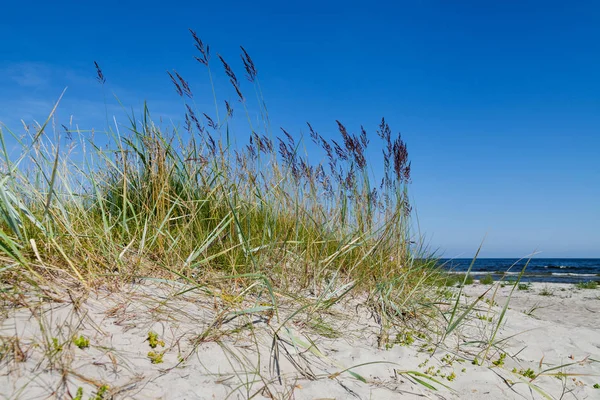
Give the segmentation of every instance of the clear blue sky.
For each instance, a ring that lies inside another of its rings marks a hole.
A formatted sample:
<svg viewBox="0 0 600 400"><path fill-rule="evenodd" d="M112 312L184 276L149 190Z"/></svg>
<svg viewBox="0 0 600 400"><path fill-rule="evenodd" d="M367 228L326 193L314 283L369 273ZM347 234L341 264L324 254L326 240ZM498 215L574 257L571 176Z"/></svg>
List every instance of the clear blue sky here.
<svg viewBox="0 0 600 400"><path fill-rule="evenodd" d="M212 100L205 72L192 58L195 53L187 28L192 28L216 52L228 59L242 77L238 45L244 45L255 61L274 126L306 134L305 121L310 121L324 137L336 135L336 118L353 130L363 124L372 135L382 115L406 139L413 168L412 200L418 212L421 229L432 248L438 248L447 256L471 256L487 232L483 256L522 256L539 249L541 256L600 257L600 4L596 1L474 1L322 2L203 2L154 1L52 2L35 0L27 2L5 2L0 19L0 121L18 129L18 119L42 119L65 86L69 87L59 113L59 123L67 123L71 113L81 128L105 128L105 105L92 65L97 59L106 74L110 113L127 122L111 97L113 92L128 106L137 107L147 99L155 117L177 120L185 113L165 71L174 68L191 82L198 106L212 112ZM215 57L216 80L221 99L236 100Z"/></svg>

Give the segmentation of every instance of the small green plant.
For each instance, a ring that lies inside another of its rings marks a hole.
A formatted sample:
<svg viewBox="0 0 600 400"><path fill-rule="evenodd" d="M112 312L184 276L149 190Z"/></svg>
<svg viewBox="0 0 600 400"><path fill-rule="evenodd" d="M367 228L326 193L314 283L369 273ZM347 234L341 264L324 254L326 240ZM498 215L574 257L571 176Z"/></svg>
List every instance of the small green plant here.
<svg viewBox="0 0 600 400"><path fill-rule="evenodd" d="M82 335L78 336L80 337L76 337L73 339L73 343L79 348L83 350L83 349L88 348L90 343L89 340Z"/></svg>
<svg viewBox="0 0 600 400"><path fill-rule="evenodd" d="M340 337L341 333L337 331L329 324L320 317L318 316L310 320L309 324L314 331L321 336L328 338L333 339Z"/></svg>
<svg viewBox="0 0 600 400"><path fill-rule="evenodd" d="M424 371L425 374L432 376L436 376L437 374L435 366L431 366ZM439 373L439 370L438 371Z"/></svg>
<svg viewBox="0 0 600 400"><path fill-rule="evenodd" d="M548 287L544 287L539 293L539 295L544 296L552 296L554 293Z"/></svg>
<svg viewBox="0 0 600 400"><path fill-rule="evenodd" d="M481 365L480 361L476 358L474 358L472 362L473 365L479 366Z"/></svg>
<svg viewBox="0 0 600 400"><path fill-rule="evenodd" d="M561 372L563 371L557 373L553 376L557 379L561 380L566 379L568 375L564 372Z"/></svg>
<svg viewBox="0 0 600 400"><path fill-rule="evenodd" d="M485 297L484 302L487 304L491 306L496 306L499 304L491 299L486 298Z"/></svg>
<svg viewBox="0 0 600 400"><path fill-rule="evenodd" d="M466 278L462 279L461 280L461 284L463 281L465 285L470 285L474 283L474 279L472 275L468 274L470 275L466 275Z"/></svg>
<svg viewBox="0 0 600 400"><path fill-rule="evenodd" d="M446 286L457 286L455 285L462 286L464 282L465 285L470 285L474 283L474 279L472 275L468 274L457 274L453 275L450 275L446 278L445 283Z"/></svg>
<svg viewBox="0 0 600 400"><path fill-rule="evenodd" d="M491 274L487 274L489 275L486 275L480 279L480 283L483 284L490 285L494 283L494 280Z"/></svg>
<svg viewBox="0 0 600 400"><path fill-rule="evenodd" d="M517 289L521 291L526 291L530 289L531 288L531 284L529 283L519 283Z"/></svg>
<svg viewBox="0 0 600 400"><path fill-rule="evenodd" d="M598 282L594 281L587 281L585 282L580 282L576 284L576 287L579 289L596 289L598 286Z"/></svg>
<svg viewBox="0 0 600 400"><path fill-rule="evenodd" d="M536 318L538 318L534 316L534 312L543 307L540 307L539 303L536 303L527 310L523 311L526 315Z"/></svg>
<svg viewBox="0 0 600 400"><path fill-rule="evenodd" d="M165 347L164 341L160 339L158 334L152 331L150 331L147 338L150 348L154 349L160 345L161 347ZM146 354L150 360L152 364L159 364L163 362L164 352L159 352L151 351Z"/></svg>
<svg viewBox="0 0 600 400"><path fill-rule="evenodd" d="M150 331L147 338L150 347L154 349L155 348L159 345L163 347L165 346L165 345L164 341L160 340L158 334L152 331Z"/></svg>
<svg viewBox="0 0 600 400"><path fill-rule="evenodd" d="M506 353L501 353L498 359L492 362L492 364L498 367L500 367L504 366L504 362L506 357Z"/></svg>
<svg viewBox="0 0 600 400"><path fill-rule="evenodd" d="M398 333L394 342L394 343L399 344L403 346L408 346L414 343L415 339L412 333L410 332L406 332L404 333Z"/></svg>
<svg viewBox="0 0 600 400"><path fill-rule="evenodd" d="M52 350L57 353L63 350L63 345L59 343L58 338L54 337L52 339Z"/></svg>
<svg viewBox="0 0 600 400"><path fill-rule="evenodd" d="M516 284L517 280L514 278L508 277L510 278L503 279L501 283L501 287L503 288L507 286L513 286Z"/></svg>
<svg viewBox="0 0 600 400"><path fill-rule="evenodd" d="M477 312L476 317L480 320L488 322L492 322L493 321L493 317L484 315L478 313Z"/></svg>
<svg viewBox="0 0 600 400"><path fill-rule="evenodd" d="M76 396L72 399L75 400L82 400L83 398L83 389L82 387L78 387L76 394Z"/></svg>
<svg viewBox="0 0 600 400"><path fill-rule="evenodd" d="M453 371L452 373L446 376L446 379L449 381L453 381L456 377L456 375Z"/></svg>
<svg viewBox="0 0 600 400"><path fill-rule="evenodd" d="M597 383L593 385L593 388L596 389L600 389L600 384L598 383Z"/></svg>
<svg viewBox="0 0 600 400"><path fill-rule="evenodd" d="M104 400L106 395L109 388L109 386L107 385L103 385L99 387L97 392L96 392L95 396L91 397L90 400Z"/></svg>
<svg viewBox="0 0 600 400"><path fill-rule="evenodd" d="M163 362L164 361L163 358L164 353L155 352L153 351L149 351L147 355L150 360L152 364L159 364Z"/></svg>
<svg viewBox="0 0 600 400"><path fill-rule="evenodd" d="M515 368L513 368L512 372L518 374L519 374L527 378L533 379L536 378L537 375L535 373L532 369L528 368L525 370L522 369L518 370Z"/></svg>
<svg viewBox="0 0 600 400"><path fill-rule="evenodd" d="M449 287L454 286L458 283L458 279L457 277L452 275L449 275L445 277L445 279L440 283L443 284L445 286Z"/></svg>
<svg viewBox="0 0 600 400"><path fill-rule="evenodd" d="M441 362L448 366L452 366L455 360L452 355L448 353L441 359Z"/></svg>

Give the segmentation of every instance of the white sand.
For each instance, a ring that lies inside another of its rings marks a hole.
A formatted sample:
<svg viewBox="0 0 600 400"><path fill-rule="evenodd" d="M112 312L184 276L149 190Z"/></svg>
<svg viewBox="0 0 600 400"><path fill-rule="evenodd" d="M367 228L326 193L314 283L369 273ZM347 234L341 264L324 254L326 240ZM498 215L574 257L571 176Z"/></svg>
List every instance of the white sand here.
<svg viewBox="0 0 600 400"><path fill-rule="evenodd" d="M431 346L418 339L410 346L396 345L387 350L376 348L381 327L376 316L357 300L322 315L330 326L344 335L338 338L323 337L310 328L306 317L299 314L278 330L282 321L301 305L282 304L279 324L275 316L261 310L229 320L234 314L220 315L221 300L195 292L174 298L170 295L180 288L151 285L138 285L116 293L105 291L91 295L75 308L72 302L46 304L31 308L3 307L0 319L0 397L10 399L73 398L78 387L83 387L86 400L103 384L109 385L108 393L115 399L242 399L250 398L337 399L410 399L414 398L467 399L502 399L543 398L533 385L555 398L599 399L600 391L592 386L600 381L600 363L590 360L600 360L600 290L577 290L571 285L534 284L530 291L516 291L495 341L508 354L503 368L473 365L470 361L482 348L464 342L489 338L510 287L501 288L496 300L500 305L491 309L483 302L472 312L482 317L470 319L438 348L433 357L420 350ZM433 392L399 372L409 370L423 372L432 366L441 371L435 378L452 389L430 382L440 390ZM528 379L511 372L512 368L538 371L568 363L576 363L560 371L575 375L561 379L551 376L539 376L530 384ZM146 339L149 331L157 332L166 345L153 351L165 352L162 363L153 365L147 355L151 349ZM489 286L476 284L466 287L464 301L472 301ZM75 334L89 337L90 347L83 351L69 342ZM51 338L57 338L63 348L54 352L50 363ZM368 382L362 382L342 369L352 367ZM447 365L442 359L453 351L460 360ZM491 360L497 360L500 353L492 347ZM546 287L553 296L540 296L540 291ZM204 332L204 340L195 347L194 342ZM237 305L237 309L253 307L246 303ZM454 372L456 378L450 381L444 377ZM530 315L524 314L537 304L537 309ZM231 332L225 336L218 334L225 329ZM216 320L218 329L208 329ZM491 316L492 322L482 320Z"/></svg>

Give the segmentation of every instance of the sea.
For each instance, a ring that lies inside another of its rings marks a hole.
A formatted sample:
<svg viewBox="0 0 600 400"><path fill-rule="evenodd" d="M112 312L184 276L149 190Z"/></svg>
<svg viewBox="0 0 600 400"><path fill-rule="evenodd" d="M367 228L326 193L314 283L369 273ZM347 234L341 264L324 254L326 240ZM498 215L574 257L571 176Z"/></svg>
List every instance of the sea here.
<svg viewBox="0 0 600 400"><path fill-rule="evenodd" d="M516 279L527 263L527 266L521 280L527 282L580 283L578 282L596 281L600 282L600 258L532 258L531 260L506 258L483 258L476 259L470 273L477 279L485 275L491 274L495 280L506 279ZM443 259L439 262L445 269L452 273L466 273L473 259Z"/></svg>

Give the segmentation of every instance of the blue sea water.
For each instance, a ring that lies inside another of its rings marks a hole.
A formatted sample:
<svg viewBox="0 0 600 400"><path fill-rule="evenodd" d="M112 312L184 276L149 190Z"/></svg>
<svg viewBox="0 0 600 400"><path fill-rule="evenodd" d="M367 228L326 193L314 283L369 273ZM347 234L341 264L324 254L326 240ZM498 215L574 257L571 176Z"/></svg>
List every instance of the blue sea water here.
<svg viewBox="0 0 600 400"><path fill-rule="evenodd" d="M475 261L470 273L477 279L484 275L491 274L495 280L502 279L503 275L507 279L516 278L527 264L522 281L566 283L573 283L589 281L600 281L600 259L552 258L534 258L530 260L525 259L493 258L482 258ZM439 261L446 270L455 273L463 273L467 271L473 259L443 259Z"/></svg>

